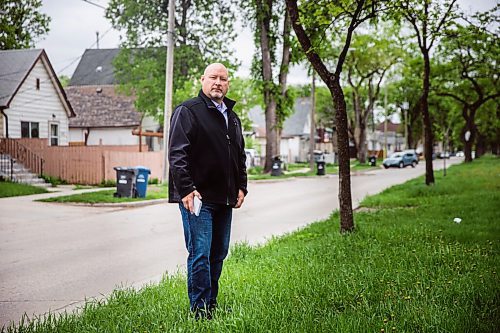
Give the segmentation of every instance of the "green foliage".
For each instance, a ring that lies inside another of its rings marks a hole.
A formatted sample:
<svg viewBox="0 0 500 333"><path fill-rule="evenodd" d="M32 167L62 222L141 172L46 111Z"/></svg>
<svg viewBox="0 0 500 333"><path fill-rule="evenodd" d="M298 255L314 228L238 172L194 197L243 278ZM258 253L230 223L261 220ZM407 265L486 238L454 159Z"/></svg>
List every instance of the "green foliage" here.
<svg viewBox="0 0 500 333"><path fill-rule="evenodd" d="M79 194L75 194L66 196L62 196L39 200L45 202L75 203L85 203L89 204L106 203L122 203L139 201L159 199L167 199L167 186L156 186L152 185L147 187L146 198L122 198L114 197L115 190L100 190L93 192L88 192Z"/></svg>
<svg viewBox="0 0 500 333"><path fill-rule="evenodd" d="M166 41L168 20L168 1L160 0L111 0L105 15L116 29L123 31L125 35L120 55L114 64L117 71L117 76L125 92L136 96L136 108L140 111L152 116L163 122L165 82ZM174 92L173 107L179 104L190 92L189 97L197 95L197 81L201 76L205 67L212 62L222 62L232 70L236 69L236 62L232 57L233 50L228 49L227 45L236 37L233 27L234 15L230 0L212 1L184 1L176 7L175 42L173 85Z"/></svg>
<svg viewBox="0 0 500 333"><path fill-rule="evenodd" d="M34 194L47 193L48 191L44 188L29 185L20 183L16 183L2 180L0 183L0 198L18 196L29 195Z"/></svg>
<svg viewBox="0 0 500 333"><path fill-rule="evenodd" d="M489 26L498 22L498 12L494 9L489 12L475 14L467 25L456 23L446 31L446 37L442 41L438 48L439 65L436 66L436 72L440 74L436 81L435 92L442 97L446 97L451 104L455 104L455 114L463 115L464 119L455 125L454 139L458 144L463 139L462 135L465 130L464 122L471 121L474 125L469 130L478 130L489 142L493 143L497 142L497 137L500 130L497 114L498 110L497 106L500 100L499 79L500 47L498 29L494 33L489 30ZM476 124L476 111L479 117Z"/></svg>
<svg viewBox="0 0 500 333"><path fill-rule="evenodd" d="M116 289L105 301L88 301L77 314L50 315L23 324L19 327L5 327L6 332L296 332L494 332L500 319L500 287L498 283L500 264L500 213L498 209L500 178L499 159L487 157L470 164L451 167L447 176L431 187L423 185L421 178L387 190L383 194L370 197L363 202L364 210L356 213L357 232L349 235L339 234L336 227L339 217L336 212L328 219L279 238L274 238L262 246L252 246L246 243L237 244L232 248L221 278L219 300L220 309L211 321L195 321L189 313L185 276L178 274L167 276L158 284L146 286L140 290ZM455 217L463 218L460 224L452 222Z"/></svg>
<svg viewBox="0 0 500 333"><path fill-rule="evenodd" d="M249 79L237 78L232 78L230 81L230 85L229 90L227 96L237 102L235 105L234 110L238 115L242 123L243 129L245 131L252 131L252 122L249 117L248 113L251 108L258 105L262 106L262 95L258 91L255 81Z"/></svg>
<svg viewBox="0 0 500 333"><path fill-rule="evenodd" d="M65 75L62 75L58 77L58 78L60 82L62 87L64 88L68 85L70 81L70 77L69 77Z"/></svg>
<svg viewBox="0 0 500 333"><path fill-rule="evenodd" d="M0 50L19 49L25 49L34 47L37 38L47 34L49 30L49 24L51 20L49 16L38 11L42 5L42 0L2 0L0 3Z"/></svg>
<svg viewBox="0 0 500 333"><path fill-rule="evenodd" d="M41 178L45 180L45 182L49 183L53 186L51 187L56 187L59 185L63 184L67 184L66 181L58 177L55 177L47 175L42 175Z"/></svg>

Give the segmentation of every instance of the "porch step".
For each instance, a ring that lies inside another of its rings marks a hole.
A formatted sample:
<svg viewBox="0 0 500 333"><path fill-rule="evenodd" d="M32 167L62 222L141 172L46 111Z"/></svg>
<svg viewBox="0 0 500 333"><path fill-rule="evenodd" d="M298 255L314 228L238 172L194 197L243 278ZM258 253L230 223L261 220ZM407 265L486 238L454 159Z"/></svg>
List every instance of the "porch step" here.
<svg viewBox="0 0 500 333"><path fill-rule="evenodd" d="M22 183L30 185L44 187L48 187L52 185L50 183L46 183L44 179L38 177L38 175L31 172L20 163L15 162L11 165L11 160L9 155L5 154L0 154L0 176L6 179L9 179L14 182ZM12 173L12 180L10 178Z"/></svg>

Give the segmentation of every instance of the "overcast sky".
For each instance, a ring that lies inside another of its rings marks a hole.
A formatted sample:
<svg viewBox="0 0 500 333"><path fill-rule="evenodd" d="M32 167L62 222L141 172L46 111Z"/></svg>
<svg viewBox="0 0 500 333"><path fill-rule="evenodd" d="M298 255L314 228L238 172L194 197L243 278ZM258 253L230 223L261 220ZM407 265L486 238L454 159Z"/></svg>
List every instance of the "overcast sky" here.
<svg viewBox="0 0 500 333"><path fill-rule="evenodd" d="M51 17L50 30L47 36L36 43L36 48L44 48L57 74L71 76L74 71L83 52L88 48L96 48L96 30L100 35L99 48L117 48L120 43L120 33L110 28L110 24L104 17L104 9L81 0L44 0L41 11ZM243 63L235 76L249 76L251 61L254 52L253 39L249 28L237 27L238 35L233 46L236 51L236 57ZM479 10L483 11L491 8L499 1L495 0L459 0L461 7L468 12ZM289 77L290 84L309 82L304 70L295 69ZM88 0L98 5L106 7L109 0Z"/></svg>

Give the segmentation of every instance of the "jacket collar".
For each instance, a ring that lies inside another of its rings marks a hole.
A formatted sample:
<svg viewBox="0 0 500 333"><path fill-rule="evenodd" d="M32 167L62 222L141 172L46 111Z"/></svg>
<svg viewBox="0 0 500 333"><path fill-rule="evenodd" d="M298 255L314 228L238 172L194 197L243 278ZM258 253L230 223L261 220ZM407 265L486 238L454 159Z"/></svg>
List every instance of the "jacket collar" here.
<svg viewBox="0 0 500 333"><path fill-rule="evenodd" d="M215 106L214 104L209 97L204 94L202 90L200 90L198 96L202 98L205 102L209 108L215 108ZM226 97L224 97L223 101L226 106L228 111L231 110L231 112L233 108L236 103L237 102L233 100Z"/></svg>

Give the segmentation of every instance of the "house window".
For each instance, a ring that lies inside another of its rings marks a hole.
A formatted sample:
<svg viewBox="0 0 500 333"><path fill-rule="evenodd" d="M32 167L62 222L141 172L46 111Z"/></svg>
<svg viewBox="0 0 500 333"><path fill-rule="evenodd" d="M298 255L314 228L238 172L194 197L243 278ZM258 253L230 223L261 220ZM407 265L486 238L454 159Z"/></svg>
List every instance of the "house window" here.
<svg viewBox="0 0 500 333"><path fill-rule="evenodd" d="M36 78L36 89L39 90L40 90L40 79L38 78Z"/></svg>
<svg viewBox="0 0 500 333"><path fill-rule="evenodd" d="M39 123L35 122L26 122L22 121L21 124L21 137L24 138L39 138Z"/></svg>
<svg viewBox="0 0 500 333"><path fill-rule="evenodd" d="M57 146L58 144L58 125L56 124L50 124L50 140L51 146Z"/></svg>

